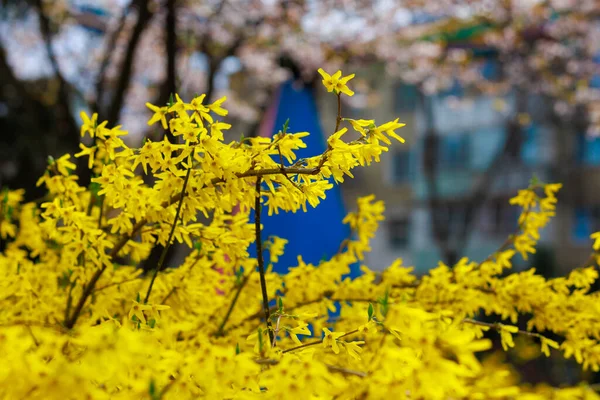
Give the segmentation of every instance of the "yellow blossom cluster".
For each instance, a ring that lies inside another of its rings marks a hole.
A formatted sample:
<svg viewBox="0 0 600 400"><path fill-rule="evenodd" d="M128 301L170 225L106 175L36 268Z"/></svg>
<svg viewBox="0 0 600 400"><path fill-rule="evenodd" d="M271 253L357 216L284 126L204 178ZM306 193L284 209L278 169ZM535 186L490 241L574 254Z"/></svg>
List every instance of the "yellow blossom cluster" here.
<svg viewBox="0 0 600 400"><path fill-rule="evenodd" d="M166 106L147 105L154 113L148 124L169 131L176 140L145 141L140 148L129 147L121 138L126 132L82 112L82 134L92 138L75 157L86 157L93 177L89 187L81 186L70 155L52 160L37 184L46 186L47 194L40 202L23 203L23 190L0 191L0 355L0 399L295 399L513 399L599 399L590 386L559 388L522 386L509 367L489 356L492 345L488 331L498 337L505 350L515 346L515 335L536 341L540 354L560 353L597 372L600 367L600 314L598 294L589 291L597 277L595 253L584 267L572 271L568 277L547 279L530 271L508 273L518 252L525 258L534 251L541 231L554 214L559 185L535 183L510 201L523 209L517 228L497 252L481 262L463 259L451 267L441 263L420 278L399 259L378 274L362 263L384 214L384 204L371 195L358 199L357 208L344 219L353 234L341 243L338 253L314 266L301 258L285 275L276 274L263 260L265 250L274 264L285 251L286 239L261 236L260 208L267 207L269 213L302 212L317 206L334 184L342 183L355 167L377 162L393 140L404 142L394 131L404 125L395 120L377 126L374 120L346 120L341 113L340 94L353 95L346 85L352 77L322 72L326 88L338 97L337 125L322 155L298 160L295 151L306 146L303 140L309 132L290 133L288 123L272 138L249 138L227 142L224 132L232 126L218 119L226 116L225 97L209 104L203 95L186 102L178 96ZM173 266L164 261L167 249L176 240L187 250L184 260ZM144 273L139 266L159 244L165 248L153 270ZM354 280L346 277L354 263L361 263L362 275ZM529 316L526 327L518 328L519 316ZM258 249L256 257L250 257L248 248L254 242ZM498 322L484 322L483 315L494 316ZM347 139L351 129L357 138Z"/></svg>

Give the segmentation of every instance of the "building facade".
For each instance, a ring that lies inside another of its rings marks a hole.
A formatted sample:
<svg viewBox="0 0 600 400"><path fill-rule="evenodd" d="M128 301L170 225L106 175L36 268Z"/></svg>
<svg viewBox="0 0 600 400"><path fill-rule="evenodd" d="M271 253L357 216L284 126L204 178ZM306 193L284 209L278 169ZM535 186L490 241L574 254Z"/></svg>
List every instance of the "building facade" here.
<svg viewBox="0 0 600 400"><path fill-rule="evenodd" d="M520 144L512 155L505 147L509 122L516 113L514 93L502 98L464 93L458 88L427 98L428 112L419 105L417 88L399 83L386 75L380 65L356 70L357 76L364 77L378 96L375 102L360 110L345 105L343 116L353 118L374 118L378 124L399 117L407 126L398 132L407 140L405 144L394 143L380 163L358 171L354 180L347 181L342 187L347 207L353 209L356 197L372 193L386 203L386 218L372 244L372 250L364 264L375 270L384 269L398 258L422 273L435 266L444 256L439 241L435 239L430 193L433 183L442 217L437 219L449 230L449 246L454 246L459 254L480 262L500 247L509 235L516 232L519 207L509 205L509 199L534 178L544 182L562 181L565 186L561 193L556 217L543 232L537 254L527 260L515 259L516 268L532 266L548 275L559 274L579 266L589 255L591 247L590 233L600 230L600 196L594 188L600 181L600 138L588 138L583 134L556 124L548 114L548 107L543 98L531 95L527 99L527 116L521 123ZM437 134L435 176L429 179L424 169L426 133L429 128ZM332 132L335 124L335 105L330 96L322 95L319 100L325 132ZM484 180L485 194L473 209L472 194ZM464 243L454 243L462 228L466 230ZM473 213L472 222L466 225L468 211ZM502 160L493 164L500 153Z"/></svg>

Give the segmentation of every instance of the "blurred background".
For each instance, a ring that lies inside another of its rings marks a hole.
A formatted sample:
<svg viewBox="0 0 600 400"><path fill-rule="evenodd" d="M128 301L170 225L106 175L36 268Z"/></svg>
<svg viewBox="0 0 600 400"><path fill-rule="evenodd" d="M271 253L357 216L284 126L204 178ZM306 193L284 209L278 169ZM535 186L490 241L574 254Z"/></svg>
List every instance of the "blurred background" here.
<svg viewBox="0 0 600 400"><path fill-rule="evenodd" d="M111 126L122 124L132 145L147 137L160 140L165 133L145 124L151 114L144 103L166 104L172 92L187 100L203 92L212 102L225 94L233 128L228 139L276 133L288 117L291 131L312 131L317 149L335 129L336 99L321 86L317 68L357 74L350 84L356 95L344 98L343 117L373 118L380 124L399 117L407 126L399 132L407 144L394 144L379 164L355 172L356 177L333 190L321 215L313 211L289 222L285 232L266 226L269 233L283 236L305 249L299 223L330 228L308 239L312 244L329 242L303 257L312 262L337 250L339 242L349 233L340 228L340 216L354 207L356 197L372 193L386 202L386 218L364 264L379 271L400 257L422 274L441 260L453 266L463 255L480 262L497 249L515 229L519 210L507 201L533 179L564 184L556 217L544 234L534 259L520 261L518 268L534 267L547 277L566 273L587 259L591 250L590 234L600 229L600 55L600 0L295 0L1 0L0 17L0 187L26 188L29 201L45 194L34 184L46 166L47 156L78 152L80 111L95 112ZM545 365L528 375L545 378L553 367L559 383L576 379L577 370Z"/></svg>

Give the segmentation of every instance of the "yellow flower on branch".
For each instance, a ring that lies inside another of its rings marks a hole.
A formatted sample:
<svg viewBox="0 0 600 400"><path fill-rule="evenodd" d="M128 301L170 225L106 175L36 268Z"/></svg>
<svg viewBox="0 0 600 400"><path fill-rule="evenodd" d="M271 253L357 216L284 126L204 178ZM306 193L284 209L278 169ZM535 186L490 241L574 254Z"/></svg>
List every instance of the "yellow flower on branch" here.
<svg viewBox="0 0 600 400"><path fill-rule="evenodd" d="M308 325L307 323L302 321L298 321L298 325L294 328L288 330L288 333L292 339L297 345L301 345L301 341L298 339L297 335L311 335L311 331L309 330Z"/></svg>
<svg viewBox="0 0 600 400"><path fill-rule="evenodd" d="M146 106L154 112L154 114L150 119L148 122L149 127L150 126L159 121L160 121L164 130L168 129L168 123L167 125L166 115L168 112L168 108L166 107L160 107L153 105L150 103L146 103Z"/></svg>
<svg viewBox="0 0 600 400"><path fill-rule="evenodd" d="M599 251L600 249L600 232L595 232L589 237L594 240L593 248L595 251Z"/></svg>
<svg viewBox="0 0 600 400"><path fill-rule="evenodd" d="M225 116L228 114L228 110L222 108L222 104L227 100L226 96L223 96L223 97L217 100L211 104L206 107L216 114L221 116Z"/></svg>
<svg viewBox="0 0 600 400"><path fill-rule="evenodd" d="M351 97L354 95L354 92L348 88L346 84L353 78L354 78L355 74L347 75L349 76L342 77L342 73L340 69L332 75L330 75L321 68L318 69L319 74L323 77L322 84L327 88L328 92L333 92L336 94L343 93Z"/></svg>
<svg viewBox="0 0 600 400"><path fill-rule="evenodd" d="M136 301L133 301L133 304L129 312L128 317L130 320L135 316L142 324L146 324L146 319L144 315L144 311L152 310L152 306L148 305L142 304Z"/></svg>
<svg viewBox="0 0 600 400"><path fill-rule="evenodd" d="M337 339L345 335L345 332L333 332L331 331L327 328L323 328L324 335L323 342L323 348L327 348L331 347L334 353L337 354L339 353L339 345Z"/></svg>
<svg viewBox="0 0 600 400"><path fill-rule="evenodd" d="M96 147L87 147L82 143L80 143L79 146L82 150L81 152L75 154L75 157L80 157L86 155L90 156L89 157L88 162L88 169L92 169L94 162L94 156L97 149Z"/></svg>
<svg viewBox="0 0 600 400"><path fill-rule="evenodd" d="M89 133L92 138L94 137L96 129L97 124L98 114L94 112L91 118L83 111L80 114L80 116L83 121L80 132L82 137L84 136L86 132Z"/></svg>
<svg viewBox="0 0 600 400"><path fill-rule="evenodd" d="M540 337L541 343L541 349L542 353L548 357L550 356L550 347L555 349L559 349L560 345L556 342L557 341L551 340L543 336Z"/></svg>

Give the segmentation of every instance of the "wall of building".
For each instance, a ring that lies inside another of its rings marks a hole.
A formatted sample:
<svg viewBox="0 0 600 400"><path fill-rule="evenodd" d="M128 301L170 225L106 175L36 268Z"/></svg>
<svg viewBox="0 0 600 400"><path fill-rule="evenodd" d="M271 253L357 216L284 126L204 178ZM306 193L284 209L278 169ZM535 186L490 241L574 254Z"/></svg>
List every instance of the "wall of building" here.
<svg viewBox="0 0 600 400"><path fill-rule="evenodd" d="M479 262L495 251L515 229L519 208L508 205L508 199L527 186L534 175L544 182L554 182L563 167L571 172L564 180L566 196L560 195L557 216L542 233L539 250L544 256L535 256L526 261L517 257L516 263L523 267L538 263L548 263L548 256L562 273L580 265L590 254L589 234L600 229L600 176L600 139L581 140L574 146L571 165L562 167L558 162L559 148L566 141L558 135L574 135L550 124L542 99L531 97L528 101L532 122L524 126L523 142L519 156L506 164L493 174L493 180L485 203L477 215L466 246L461 254ZM402 258L405 265L414 265L418 272L423 272L437 265L442 256L432 236L430 211L427 205L427 187L422 168L424 117L416 105L416 97L412 106L400 95L407 92L394 80L386 75L380 65L352 71L359 77L364 77L379 95L379 102L364 110L349 110L352 117L359 118L370 117L381 123L398 117L408 125L397 132L407 139L406 145L393 144L389 154L382 156L382 162L356 172L356 179L342 185L346 206L353 209L356 197L372 193L386 203L386 218L372 244L372 251L364 263L374 270L384 269L398 258ZM470 192L476 180L480 178L504 143L506 136L506 120L514 114L514 98L510 94L501 101L490 96L456 97L451 95L432 99L434 125L443 142L447 139L446 155L440 156L439 175L436 182L442 198L460 203ZM319 101L325 131L332 131L335 124L335 97L321 94ZM398 173L399 166L408 165L406 174ZM545 270L548 265L532 265L540 270ZM461 153L461 146L469 148L465 153Z"/></svg>

